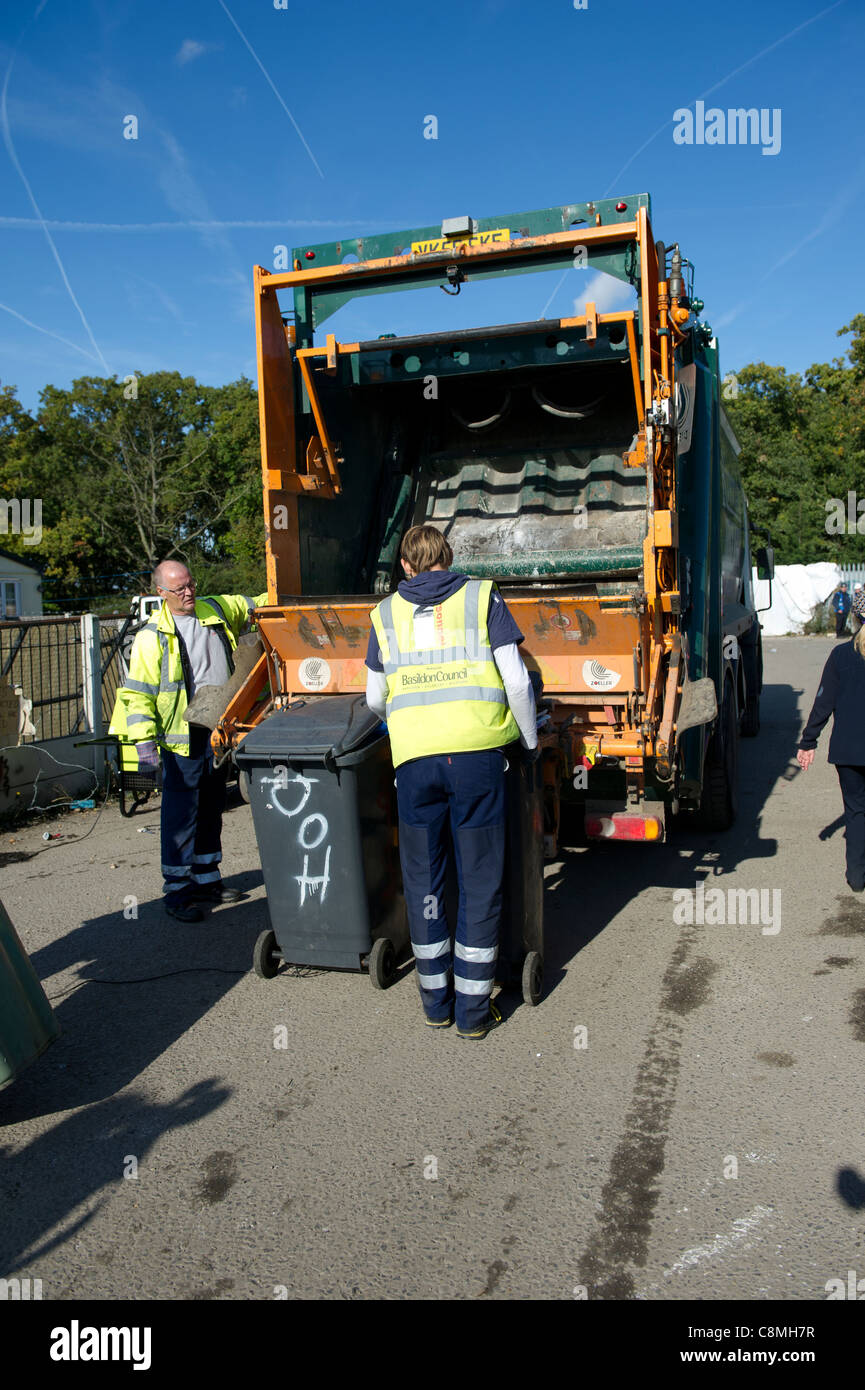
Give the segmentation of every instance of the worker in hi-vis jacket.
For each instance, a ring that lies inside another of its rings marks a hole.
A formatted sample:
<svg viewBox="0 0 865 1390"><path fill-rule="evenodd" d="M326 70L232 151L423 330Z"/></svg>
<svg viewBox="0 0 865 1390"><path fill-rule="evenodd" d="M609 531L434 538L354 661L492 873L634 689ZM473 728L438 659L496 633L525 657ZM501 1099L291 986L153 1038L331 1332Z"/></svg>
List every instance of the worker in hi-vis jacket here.
<svg viewBox="0 0 865 1390"><path fill-rule="evenodd" d="M454 555L445 537L431 525L413 526L403 538L400 554L406 578L373 611L367 658L367 702L387 723L397 784L400 853L411 940L427 1025L443 1029L455 1020L460 1037L480 1039L502 1018L491 999L495 976L504 874L506 756L517 755L520 744L532 762L539 756L534 691L518 648L523 636L492 581L479 581L449 569ZM444 907L448 821L453 836L460 908L455 928L454 961Z"/></svg>
<svg viewBox="0 0 865 1390"><path fill-rule="evenodd" d="M110 731L137 746L139 768L157 768L162 754L163 780L161 819L161 851L165 911L184 923L201 921L204 915L199 903L218 904L237 900L243 894L221 883L221 831L228 765L215 766L208 729L186 722L186 706L200 686L225 684L233 670L233 652L254 608L266 602L266 592L254 598L227 594L196 598L196 586L184 563L167 559L156 567L152 581L163 602L157 614L137 633L131 653L128 679L118 693Z"/></svg>

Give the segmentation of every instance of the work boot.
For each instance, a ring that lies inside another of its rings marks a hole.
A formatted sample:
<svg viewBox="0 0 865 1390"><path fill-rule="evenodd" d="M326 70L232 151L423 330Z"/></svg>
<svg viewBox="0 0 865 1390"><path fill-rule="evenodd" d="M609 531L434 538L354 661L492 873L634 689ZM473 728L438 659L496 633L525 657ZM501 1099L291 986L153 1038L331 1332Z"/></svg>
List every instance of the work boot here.
<svg viewBox="0 0 865 1390"><path fill-rule="evenodd" d="M488 1018L478 1026L469 1030L457 1029L457 1033L459 1037L471 1040L482 1040L490 1030L498 1026L502 1021L502 1016L496 1005L490 1002Z"/></svg>
<svg viewBox="0 0 865 1390"><path fill-rule="evenodd" d="M173 904L166 901L164 905L166 913L174 918L185 923L201 922L205 914L190 901L181 902Z"/></svg>
<svg viewBox="0 0 865 1390"><path fill-rule="evenodd" d="M218 903L229 903L238 901L246 896L241 890L218 883L199 885L194 887L190 894L191 900Z"/></svg>

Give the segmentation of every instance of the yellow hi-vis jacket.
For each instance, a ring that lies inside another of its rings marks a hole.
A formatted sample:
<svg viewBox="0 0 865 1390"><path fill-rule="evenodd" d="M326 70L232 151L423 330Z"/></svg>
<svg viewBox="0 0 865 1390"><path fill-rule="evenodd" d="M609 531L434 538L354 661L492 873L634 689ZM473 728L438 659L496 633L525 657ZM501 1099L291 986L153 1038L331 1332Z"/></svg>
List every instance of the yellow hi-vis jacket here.
<svg viewBox="0 0 865 1390"><path fill-rule="evenodd" d="M470 579L458 591L415 620L415 605L394 592L372 611L371 618L378 639L387 685L386 717L394 767L408 760L432 754L474 751L502 746L519 738L519 728L507 704L505 691L489 643L487 616L493 581Z"/></svg>
<svg viewBox="0 0 865 1390"><path fill-rule="evenodd" d="M121 737L121 767L127 772L138 768L138 759L134 744L155 741L162 747L182 756L189 755L189 727L185 718L187 696L177 631L167 603L163 602L158 614L142 627L136 636L132 648L126 685L118 689L109 732ZM221 595L196 599L194 613L203 626L221 625L233 652L252 609L267 602L265 593L250 599L242 595Z"/></svg>

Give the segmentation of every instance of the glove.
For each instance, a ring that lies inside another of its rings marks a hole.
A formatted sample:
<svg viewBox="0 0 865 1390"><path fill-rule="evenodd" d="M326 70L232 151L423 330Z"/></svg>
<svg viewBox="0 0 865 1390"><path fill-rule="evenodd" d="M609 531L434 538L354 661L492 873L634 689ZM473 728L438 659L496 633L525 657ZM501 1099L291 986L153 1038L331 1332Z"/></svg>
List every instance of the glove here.
<svg viewBox="0 0 865 1390"><path fill-rule="evenodd" d="M159 754L157 745L155 741L144 741L136 745L140 769L156 769L159 765Z"/></svg>
<svg viewBox="0 0 865 1390"><path fill-rule="evenodd" d="M529 765L533 765L540 759L542 751L540 746L538 744L533 748L521 748L523 761Z"/></svg>

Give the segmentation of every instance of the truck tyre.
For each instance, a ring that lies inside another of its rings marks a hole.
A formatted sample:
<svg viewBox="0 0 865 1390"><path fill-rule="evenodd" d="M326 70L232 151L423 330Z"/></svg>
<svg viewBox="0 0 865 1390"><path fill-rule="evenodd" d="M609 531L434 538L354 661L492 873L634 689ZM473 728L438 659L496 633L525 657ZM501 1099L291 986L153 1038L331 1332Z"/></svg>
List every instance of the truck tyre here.
<svg viewBox="0 0 865 1390"><path fill-rule="evenodd" d="M741 723L741 736L746 737L756 737L760 730L760 694L762 690L763 678L762 638L758 637L756 657L754 663L754 678L749 687L746 704Z"/></svg>
<svg viewBox="0 0 865 1390"><path fill-rule="evenodd" d="M759 696L749 696L747 700L741 723L741 737L755 737L759 734L760 726Z"/></svg>
<svg viewBox="0 0 865 1390"><path fill-rule="evenodd" d="M725 684L721 717L708 751L704 771L703 793L701 803L701 818L707 830L725 830L731 827L736 817L738 761L737 753L738 735L734 692L732 682L728 680Z"/></svg>

